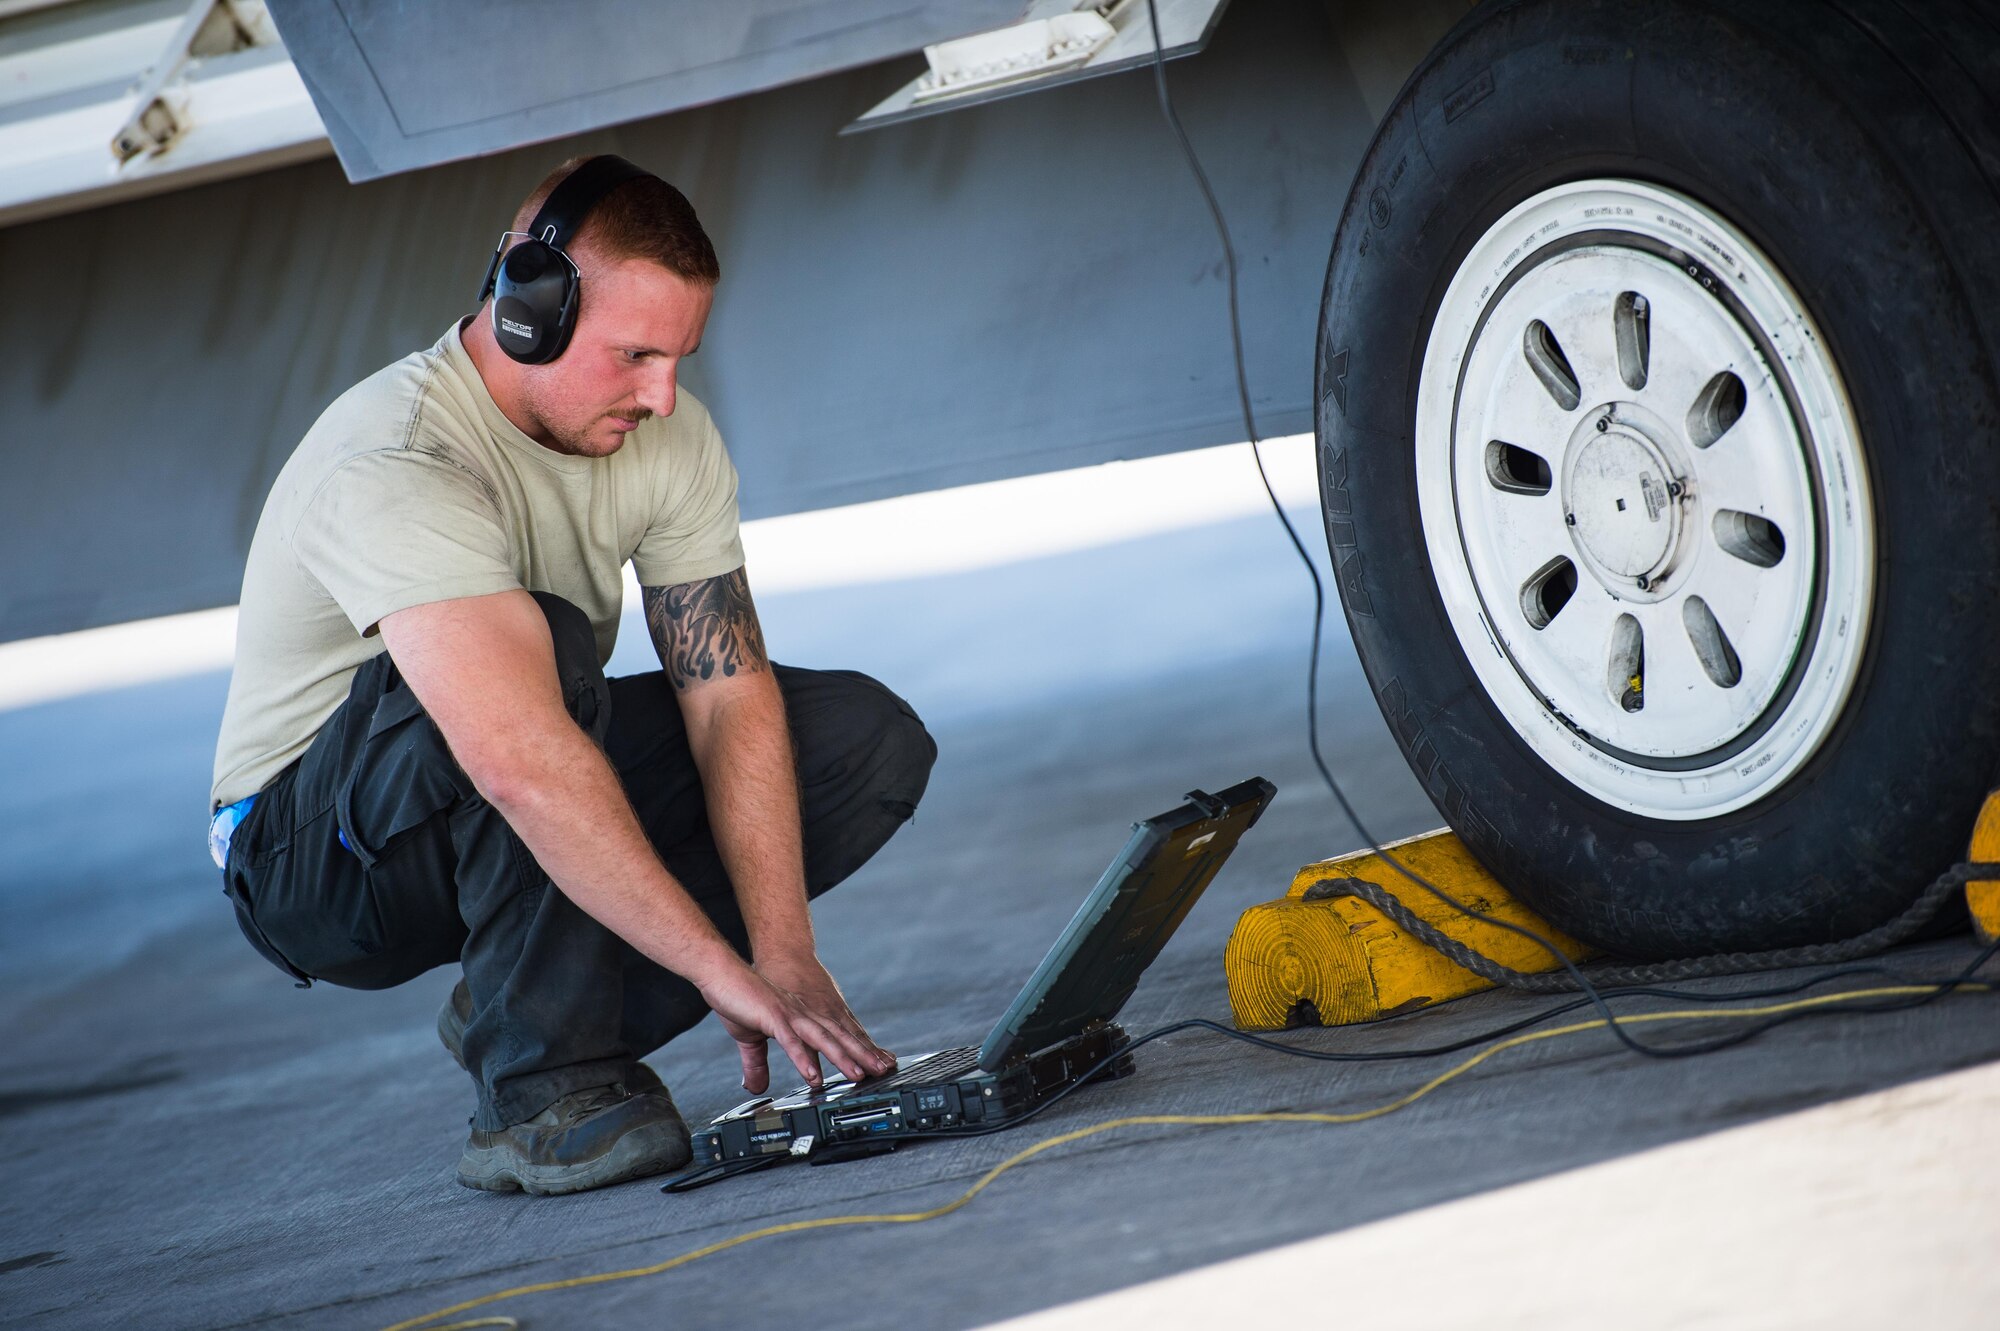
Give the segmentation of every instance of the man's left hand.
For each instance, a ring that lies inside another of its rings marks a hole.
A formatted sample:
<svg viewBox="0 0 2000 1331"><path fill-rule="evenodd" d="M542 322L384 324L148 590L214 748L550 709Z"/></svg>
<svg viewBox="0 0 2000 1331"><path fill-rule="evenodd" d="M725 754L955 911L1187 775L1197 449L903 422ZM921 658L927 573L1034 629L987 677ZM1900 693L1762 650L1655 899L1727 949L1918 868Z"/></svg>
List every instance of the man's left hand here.
<svg viewBox="0 0 2000 1331"><path fill-rule="evenodd" d="M836 981L811 950L757 957L752 967L767 981L791 994L807 1012L821 1021L846 1031L862 1049L869 1074L879 1076L894 1070L897 1065L896 1057L875 1043L852 1012Z"/></svg>

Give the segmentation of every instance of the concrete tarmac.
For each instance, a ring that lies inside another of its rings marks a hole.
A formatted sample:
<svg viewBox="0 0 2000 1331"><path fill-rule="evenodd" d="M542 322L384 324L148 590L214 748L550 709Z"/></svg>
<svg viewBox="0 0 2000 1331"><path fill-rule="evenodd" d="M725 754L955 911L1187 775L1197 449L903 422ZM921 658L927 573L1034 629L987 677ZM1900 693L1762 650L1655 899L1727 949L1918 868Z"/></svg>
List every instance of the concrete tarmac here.
<svg viewBox="0 0 2000 1331"><path fill-rule="evenodd" d="M431 1030L452 970L382 993L294 989L239 937L202 844L209 761L226 678L213 672L0 712L0 1119L9 1135L0 1200L0 1323L29 1327L376 1327L506 1287L646 1265L775 1221L936 1207L1012 1152L1063 1130L1133 1113L1376 1107L1413 1089L1448 1061L1343 1065L1282 1058L1197 1031L1140 1050L1137 1077L1082 1092L1018 1134L916 1147L835 1168L784 1167L676 1198L645 1182L563 1199L474 1194L452 1181L472 1094ZM1269 518L1245 518L982 570L761 597L772 653L800 664L868 669L906 694L933 727L942 756L917 820L817 911L824 956L877 1038L902 1054L978 1040L1046 949L1136 819L1174 805L1186 789L1267 775L1281 794L1141 986L1125 1015L1133 1031L1192 1016L1228 1020L1221 946L1238 912L1281 894L1298 865L1357 845L1309 768L1301 725L1309 592L1291 550ZM1106 1134L1038 1156L953 1215L925 1225L856 1227L763 1239L659 1276L523 1297L492 1308L536 1328L627 1324L972 1327L1813 1105L2000 1058L2000 1026L1987 999L1963 996L1911 1011L1821 1017L1685 1063L1640 1061L1599 1031L1506 1053L1397 1114L1352 1126L1148 1127ZM1438 825L1375 709L1334 607L1322 677L1326 751L1380 838ZM1439 1043L1516 1019L1549 1000L1493 993L1365 1029L1293 1032L1288 1041L1319 1051ZM740 1101L732 1046L710 1022L653 1058L692 1121ZM1889 964L1931 974L1962 966L1971 945L1957 938L1903 950ZM613 670L646 668L643 629L629 621ZM1339 1316L1341 1272L1328 1271L1325 1321ZM1704 986L1741 992L1774 982L1762 976Z"/></svg>

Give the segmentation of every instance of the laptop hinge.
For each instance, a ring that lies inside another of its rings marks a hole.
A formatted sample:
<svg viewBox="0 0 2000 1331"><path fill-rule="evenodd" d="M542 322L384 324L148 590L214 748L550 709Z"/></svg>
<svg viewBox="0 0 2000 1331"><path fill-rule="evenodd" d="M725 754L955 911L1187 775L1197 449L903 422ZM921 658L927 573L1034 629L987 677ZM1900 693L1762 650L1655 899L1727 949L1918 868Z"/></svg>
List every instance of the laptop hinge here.
<svg viewBox="0 0 2000 1331"><path fill-rule="evenodd" d="M1228 807L1222 799L1196 788L1186 793L1185 798L1209 818L1218 818L1224 815Z"/></svg>

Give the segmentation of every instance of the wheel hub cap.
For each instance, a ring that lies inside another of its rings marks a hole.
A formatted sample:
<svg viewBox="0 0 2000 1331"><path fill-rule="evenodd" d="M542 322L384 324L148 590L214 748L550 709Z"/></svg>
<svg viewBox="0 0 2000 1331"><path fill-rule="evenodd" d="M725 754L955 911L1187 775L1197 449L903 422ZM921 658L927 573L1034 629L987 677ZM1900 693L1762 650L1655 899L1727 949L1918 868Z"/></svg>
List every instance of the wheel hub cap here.
<svg viewBox="0 0 2000 1331"><path fill-rule="evenodd" d="M1583 559L1607 586L1644 592L1660 581L1672 560L1682 534L1682 506L1677 502L1683 486L1661 449L1633 426L1618 422L1616 406L1605 406L1578 428L1581 441L1573 444L1563 491L1565 511Z"/></svg>

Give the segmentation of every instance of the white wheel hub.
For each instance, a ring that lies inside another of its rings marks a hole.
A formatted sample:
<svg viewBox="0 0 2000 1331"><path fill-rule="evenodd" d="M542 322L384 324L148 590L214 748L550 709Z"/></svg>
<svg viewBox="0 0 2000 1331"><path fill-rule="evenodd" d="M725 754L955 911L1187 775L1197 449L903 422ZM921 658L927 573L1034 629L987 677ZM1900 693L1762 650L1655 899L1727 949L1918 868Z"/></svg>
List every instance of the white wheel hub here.
<svg viewBox="0 0 2000 1331"><path fill-rule="evenodd" d="M1637 579L1659 580L1682 543L1684 505L1672 501L1679 491L1681 471L1668 460L1666 444L1635 424L1638 414L1630 404L1607 404L1585 415L1595 419L1580 425L1567 450L1561 495L1580 554L1604 582L1637 585Z"/></svg>
<svg viewBox="0 0 2000 1331"><path fill-rule="evenodd" d="M1858 673L1873 590L1874 532L1858 432L1838 372L1802 304L1767 256L1698 202L1655 186L1601 179L1549 189L1513 209L1476 242L1445 293L1426 348L1416 422L1416 474L1425 543L1451 625L1488 696L1512 729L1555 770L1592 797L1645 816L1686 821L1736 810L1777 789L1814 753L1837 719Z"/></svg>

